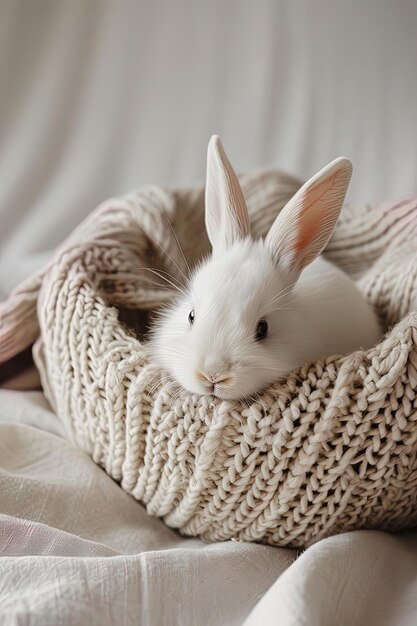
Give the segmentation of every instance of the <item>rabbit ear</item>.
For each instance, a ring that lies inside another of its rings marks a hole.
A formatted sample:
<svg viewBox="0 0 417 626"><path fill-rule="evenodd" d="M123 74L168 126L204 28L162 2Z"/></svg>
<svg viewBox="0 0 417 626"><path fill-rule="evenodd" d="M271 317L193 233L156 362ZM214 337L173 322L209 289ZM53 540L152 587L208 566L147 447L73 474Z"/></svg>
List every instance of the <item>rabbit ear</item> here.
<svg viewBox="0 0 417 626"><path fill-rule="evenodd" d="M276 219L266 237L265 242L272 250L279 264L298 274L322 252L332 234L341 210L352 173L352 164L348 159L341 157L329 164L307 182L300 189L286 205Z"/></svg>
<svg viewBox="0 0 417 626"><path fill-rule="evenodd" d="M227 250L235 241L250 236L250 222L246 204L238 179L225 153L219 137L212 136L208 145L206 189L205 194L205 219L207 234L215 252Z"/></svg>

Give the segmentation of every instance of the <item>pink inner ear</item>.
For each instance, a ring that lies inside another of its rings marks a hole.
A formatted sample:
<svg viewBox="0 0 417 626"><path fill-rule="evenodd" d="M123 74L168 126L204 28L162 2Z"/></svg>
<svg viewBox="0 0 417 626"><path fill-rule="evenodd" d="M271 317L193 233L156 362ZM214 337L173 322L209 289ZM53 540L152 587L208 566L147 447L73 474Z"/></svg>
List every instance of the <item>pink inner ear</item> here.
<svg viewBox="0 0 417 626"><path fill-rule="evenodd" d="M322 211L322 205L320 203L326 195L333 187L336 173L329 182L329 179L321 181L308 190L306 194L302 197L300 202L299 229L297 240L295 245L295 249L297 253L303 252L316 237L322 228L323 222L327 217L326 213Z"/></svg>

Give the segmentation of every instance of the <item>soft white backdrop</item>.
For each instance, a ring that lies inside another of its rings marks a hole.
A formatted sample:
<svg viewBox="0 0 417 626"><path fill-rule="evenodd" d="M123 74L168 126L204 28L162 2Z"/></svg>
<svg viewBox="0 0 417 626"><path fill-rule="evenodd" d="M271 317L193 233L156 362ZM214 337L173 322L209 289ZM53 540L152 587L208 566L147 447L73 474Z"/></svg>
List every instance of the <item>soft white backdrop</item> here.
<svg viewBox="0 0 417 626"><path fill-rule="evenodd" d="M170 185L185 185L204 179L206 146L210 134L219 133L237 170L273 165L306 178L340 153L354 159L354 174L349 199L363 201L417 194L417 47L416 43L417 3L413 0L290 0L209 0L143 1L87 0L0 0L0 294L5 295L16 282L42 263L49 252L100 200L150 181Z"/></svg>

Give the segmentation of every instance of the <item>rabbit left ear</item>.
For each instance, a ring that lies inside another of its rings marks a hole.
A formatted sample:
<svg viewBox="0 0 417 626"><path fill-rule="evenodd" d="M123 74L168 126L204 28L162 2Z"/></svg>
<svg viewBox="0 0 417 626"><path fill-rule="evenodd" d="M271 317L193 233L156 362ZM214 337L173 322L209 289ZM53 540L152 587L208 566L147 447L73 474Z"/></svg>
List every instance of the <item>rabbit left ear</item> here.
<svg viewBox="0 0 417 626"><path fill-rule="evenodd" d="M214 252L227 250L233 243L250 235L250 222L246 203L237 177L225 153L219 137L215 135L211 137L208 147L206 187L205 196L205 220L207 233Z"/></svg>
<svg viewBox="0 0 417 626"><path fill-rule="evenodd" d="M272 225L266 237L265 242L272 252L278 265L297 275L322 252L331 236L339 216L352 173L352 164L348 159L340 157L329 164L307 182L301 188L285 206Z"/></svg>

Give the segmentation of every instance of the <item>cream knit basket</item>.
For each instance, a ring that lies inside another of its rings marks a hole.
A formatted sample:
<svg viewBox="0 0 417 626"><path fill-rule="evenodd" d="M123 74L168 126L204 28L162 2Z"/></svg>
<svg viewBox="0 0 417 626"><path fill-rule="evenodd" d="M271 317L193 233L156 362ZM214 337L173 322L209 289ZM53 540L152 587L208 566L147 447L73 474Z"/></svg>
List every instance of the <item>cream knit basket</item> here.
<svg viewBox="0 0 417 626"><path fill-rule="evenodd" d="M330 534L361 528L400 529L414 525L417 515L417 202L411 201L376 207L346 207L325 254L334 262L348 269L390 330L380 344L366 352L356 352L344 358L336 356L305 365L289 376L285 384L276 384L251 405L192 395L169 385L163 373L149 362L143 343L119 321L119 310L153 310L170 296L166 289L149 281L155 277L139 268L152 267L174 274L181 260L171 223L191 264L209 249L203 225L203 190L170 191L148 186L119 199L108 201L91 214L61 247L47 268L21 285L1 307L0 361L5 361L35 340L34 354L46 394L58 416L64 421L70 437L131 495L144 504L148 512L187 535L198 535L209 541L233 539L263 542L279 546L306 546ZM266 232L279 210L300 185L296 180L273 172L240 177L256 236Z"/></svg>

